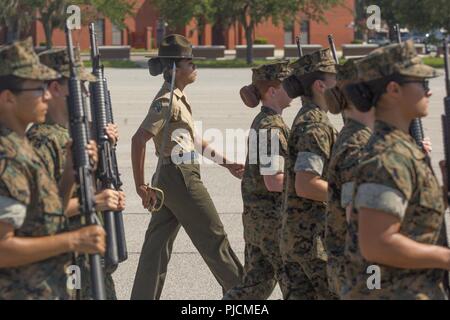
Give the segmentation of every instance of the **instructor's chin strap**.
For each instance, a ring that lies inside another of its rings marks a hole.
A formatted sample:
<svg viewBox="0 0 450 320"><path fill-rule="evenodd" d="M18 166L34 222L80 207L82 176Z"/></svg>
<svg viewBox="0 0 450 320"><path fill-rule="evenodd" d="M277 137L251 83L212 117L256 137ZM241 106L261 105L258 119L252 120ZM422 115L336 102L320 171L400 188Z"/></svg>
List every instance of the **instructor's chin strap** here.
<svg viewBox="0 0 450 320"><path fill-rule="evenodd" d="M173 61L171 82L170 89L170 97L168 109L168 113L166 121L164 128L163 137L160 154L158 160L157 166L152 184L152 186L147 185L149 189L154 190L157 195L157 202L148 209L150 213L158 212L162 207L164 203L164 191L157 187L159 180L159 176L162 163L162 157L164 156L164 152L169 135L169 126L170 118L172 114L172 107L174 90L176 71L176 63L177 62Z"/></svg>

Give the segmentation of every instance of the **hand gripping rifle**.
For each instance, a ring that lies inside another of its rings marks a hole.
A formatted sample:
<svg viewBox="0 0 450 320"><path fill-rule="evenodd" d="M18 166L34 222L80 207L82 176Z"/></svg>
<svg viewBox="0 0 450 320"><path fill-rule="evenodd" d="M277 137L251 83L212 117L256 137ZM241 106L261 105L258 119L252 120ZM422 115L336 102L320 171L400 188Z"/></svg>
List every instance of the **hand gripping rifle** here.
<svg viewBox="0 0 450 320"><path fill-rule="evenodd" d="M97 179L100 181L101 189L114 189L113 180L114 173L112 161L112 147L106 132L107 123L106 108L107 93L105 90L104 83L103 66L100 65L100 58L97 45L94 25L90 24L89 28L91 49L91 56L94 76L96 76L96 81L89 84L91 96L91 105L96 138L99 152L99 161L97 173ZM116 215L122 213L116 213L110 210L105 210L103 213L105 230L107 235L107 248L105 258L105 267L111 272L116 269L119 262L118 243L116 224Z"/></svg>
<svg viewBox="0 0 450 320"><path fill-rule="evenodd" d="M416 118L411 122L409 130L411 135L414 139L418 146L419 145L422 149L423 147L424 132L422 122L420 118ZM396 33L396 39L397 43L401 44L402 43L401 36L399 23L394 26L394 29Z"/></svg>
<svg viewBox="0 0 450 320"><path fill-rule="evenodd" d="M68 104L70 127L70 132L73 142L72 147L73 163L76 176L76 181L78 185L78 194L80 206L80 212L85 216L87 225L92 225L97 223L96 216L94 194L93 173L93 169L90 163L89 156L86 147L89 141L89 130L86 121L86 115L83 103L81 84L76 71L78 67L75 63L71 31L66 23L65 29L67 46L70 64L70 77L68 83L69 91ZM106 298L103 271L99 254L90 254L89 259L92 287L92 294L94 299L99 300L105 300Z"/></svg>

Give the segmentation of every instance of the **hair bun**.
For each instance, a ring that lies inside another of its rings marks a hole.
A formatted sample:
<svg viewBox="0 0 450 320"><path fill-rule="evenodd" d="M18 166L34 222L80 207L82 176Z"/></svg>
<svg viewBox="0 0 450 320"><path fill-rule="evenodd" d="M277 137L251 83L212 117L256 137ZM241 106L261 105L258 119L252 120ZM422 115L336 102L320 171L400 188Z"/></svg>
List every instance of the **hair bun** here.
<svg viewBox="0 0 450 320"><path fill-rule="evenodd" d="M162 63L161 59L157 58L153 58L148 60L148 65L149 71L152 76L157 76L163 73L164 67L163 63Z"/></svg>
<svg viewBox="0 0 450 320"><path fill-rule="evenodd" d="M258 89L252 84L248 85L241 88L239 93L240 93L241 98L245 105L251 108L254 108L258 106L260 102L261 98L259 94Z"/></svg>
<svg viewBox="0 0 450 320"><path fill-rule="evenodd" d="M294 99L305 94L305 90L304 87L300 81L295 75L292 75L282 81L282 83L283 87L287 94L291 99Z"/></svg>
<svg viewBox="0 0 450 320"><path fill-rule="evenodd" d="M337 86L330 89L327 89L324 94L327 106L328 106L328 110L333 114L338 114L342 112L347 106L347 102L346 98L344 94L339 87L338 88Z"/></svg>

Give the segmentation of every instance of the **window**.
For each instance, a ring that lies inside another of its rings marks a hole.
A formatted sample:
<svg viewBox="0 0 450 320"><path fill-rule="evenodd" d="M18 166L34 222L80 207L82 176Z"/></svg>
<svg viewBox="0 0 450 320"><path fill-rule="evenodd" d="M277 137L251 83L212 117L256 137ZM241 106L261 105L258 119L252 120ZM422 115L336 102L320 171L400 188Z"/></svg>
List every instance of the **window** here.
<svg viewBox="0 0 450 320"><path fill-rule="evenodd" d="M294 27L292 22L286 22L284 25L284 44L293 44L293 31Z"/></svg>
<svg viewBox="0 0 450 320"><path fill-rule="evenodd" d="M98 19L95 23L95 28L97 40L98 45L101 46L105 44L104 41L104 19Z"/></svg>
<svg viewBox="0 0 450 320"><path fill-rule="evenodd" d="M300 42L303 44L309 44L309 40L310 24L308 20L302 20L301 22L300 29L301 35Z"/></svg>
<svg viewBox="0 0 450 320"><path fill-rule="evenodd" d="M117 27L117 26L113 24L112 27L112 45L121 45L122 43L122 30Z"/></svg>

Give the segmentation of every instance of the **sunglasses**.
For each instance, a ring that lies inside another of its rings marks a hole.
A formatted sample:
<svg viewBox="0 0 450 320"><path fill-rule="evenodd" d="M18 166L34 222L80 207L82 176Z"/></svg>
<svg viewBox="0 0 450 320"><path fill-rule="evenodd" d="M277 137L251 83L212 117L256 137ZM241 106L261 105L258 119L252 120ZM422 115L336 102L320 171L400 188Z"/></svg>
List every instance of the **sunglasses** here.
<svg viewBox="0 0 450 320"><path fill-rule="evenodd" d="M429 83L429 80L404 80L397 82L401 85L411 83L417 83L421 84L426 94L427 93L430 91Z"/></svg>
<svg viewBox="0 0 450 320"><path fill-rule="evenodd" d="M45 83L40 86L35 88L10 88L9 90L13 92L18 92L33 91L38 92L40 93L34 96L40 97L44 96L45 93L48 89L48 83Z"/></svg>

